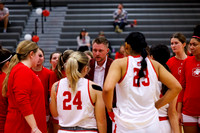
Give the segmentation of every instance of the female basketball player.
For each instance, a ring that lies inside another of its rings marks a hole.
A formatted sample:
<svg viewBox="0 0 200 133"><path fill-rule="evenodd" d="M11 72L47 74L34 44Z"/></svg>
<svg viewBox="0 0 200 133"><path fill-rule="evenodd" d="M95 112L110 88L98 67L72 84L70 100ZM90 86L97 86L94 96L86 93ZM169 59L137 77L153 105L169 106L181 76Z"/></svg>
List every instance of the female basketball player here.
<svg viewBox="0 0 200 133"><path fill-rule="evenodd" d="M178 94L181 90L181 86L177 80L161 65L158 62L148 59L146 50L147 44L145 38L143 34L138 32L134 32L129 34L125 41L125 48L126 52L129 56L124 58L115 60L112 64L107 75L103 90L103 98L106 105L108 111L112 119L116 123L116 127L115 131L119 133L124 132L128 133L155 132L157 133L160 132L157 108L158 109L174 99ZM160 81L166 85L169 89L163 97L156 102L155 101L156 88L158 85L158 81ZM117 83L116 92L117 96L117 107L112 110L112 101L114 88Z"/></svg>
<svg viewBox="0 0 200 133"><path fill-rule="evenodd" d="M83 77L87 74L89 66L89 59L85 53L79 52L73 52L70 56L65 66L66 78L64 78L54 84L51 91L51 97L50 108L51 112L54 117L58 117L60 128L58 133L75 133L73 132L79 133L84 132L91 133L93 132L106 133L107 129L106 123L105 106L102 97L102 91L101 87L95 84L95 83L84 78Z"/></svg>
<svg viewBox="0 0 200 133"><path fill-rule="evenodd" d="M194 33L190 41L189 46L193 55L194 56L190 56L184 60L182 69L181 71L180 82L183 88L178 98L178 110L177 110L180 115L180 120L183 124L184 133L199 133L200 131L200 103L199 105L200 97L200 31L200 26L197 26L194 31Z"/></svg>
<svg viewBox="0 0 200 133"><path fill-rule="evenodd" d="M159 115L160 127L162 133L180 133L179 125L178 116L176 109L177 98L175 98L169 103L162 107L158 110ZM163 44L158 44L160 45L153 45L150 49L150 57L155 60L159 62L161 64L168 70L170 71L168 65L167 67L166 63L170 57L170 52L169 47ZM157 99L160 99L165 94L168 89L167 87L160 82L159 83L157 88L157 92L156 95Z"/></svg>

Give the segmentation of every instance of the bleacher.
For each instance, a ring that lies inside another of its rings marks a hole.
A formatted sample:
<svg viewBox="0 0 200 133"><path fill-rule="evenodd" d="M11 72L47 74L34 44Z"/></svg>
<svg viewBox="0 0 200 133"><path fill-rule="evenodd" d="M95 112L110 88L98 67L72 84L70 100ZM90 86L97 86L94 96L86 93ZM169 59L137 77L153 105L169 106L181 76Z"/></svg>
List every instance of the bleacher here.
<svg viewBox="0 0 200 133"><path fill-rule="evenodd" d="M86 28L91 38L91 41L98 36L99 31L104 31L106 37L110 42L114 50L112 54L114 56L114 52L118 51L121 44L124 44L125 37L132 31L138 31L144 33L144 34L149 45L152 45L160 43L170 46L170 36L176 32L182 32L187 38L188 42L195 26L195 25L200 24L200 1L196 0L143 0L139 1L133 0L123 0L124 9L128 11L128 21L133 23L133 20L137 20L137 25L132 28L128 24L123 33L115 33L112 25L113 21L112 15L117 6L122 1L118 0L99 0L95 1L91 0L52 0L52 10L46 22L44 22L44 34L41 33L41 24L40 17L35 13L36 7L43 7L43 0L35 0L33 6L27 4L27 0L16 0L16 3L11 0L4 5L10 9L10 20L11 24L8 28L8 33L2 33L3 28L0 28L0 43L4 47L14 51L18 42L24 39L24 34L30 34L35 30L34 22L37 17L38 19L38 35L40 38L38 44L45 52L45 59L46 57L45 67L48 67L49 63L49 55L56 50L61 52L67 49L77 49L77 45L76 38L79 34L82 28ZM47 0L47 10L49 4Z"/></svg>
<svg viewBox="0 0 200 133"><path fill-rule="evenodd" d="M131 22L136 19L138 24L133 28L127 25L123 33L115 33L112 24L113 20L112 15L114 11L117 7L118 3L116 2L109 3L109 0L105 3L98 3L84 2L68 4L68 7L62 29L59 42L58 43L57 50L62 51L67 48L72 49L76 49L77 45L76 38L79 34L82 28L86 28L92 41L97 36L99 31L104 31L105 35L110 42L115 51L118 51L120 45L124 43L124 39L130 32L134 31L138 31L144 33L147 41L149 45L161 43L165 44L169 46L170 42L170 37L173 33L177 32L181 32L188 38L188 42L192 34L193 29L195 25L200 24L200 2L186 2L182 3L174 1L165 2L162 0L158 1L142 2L135 2L123 3L124 9L128 11L128 21Z"/></svg>
<svg viewBox="0 0 200 133"><path fill-rule="evenodd" d="M0 27L0 44L4 47L2 48L6 48L12 51L15 51L16 46L20 39L20 37L24 29L30 14L31 10L32 10L32 6L27 4L27 2L9 2L5 3L5 8L6 6L9 10L10 15L9 16L9 25L7 31L7 33L2 33L3 31L3 27Z"/></svg>

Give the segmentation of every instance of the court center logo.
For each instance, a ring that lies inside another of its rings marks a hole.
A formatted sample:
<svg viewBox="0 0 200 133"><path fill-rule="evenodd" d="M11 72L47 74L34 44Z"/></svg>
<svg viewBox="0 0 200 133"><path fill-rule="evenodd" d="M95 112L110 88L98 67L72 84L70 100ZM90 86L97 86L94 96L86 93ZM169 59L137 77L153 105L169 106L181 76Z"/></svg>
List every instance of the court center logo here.
<svg viewBox="0 0 200 133"><path fill-rule="evenodd" d="M200 77L200 67L195 67L197 68L193 68L192 71L192 76L196 77Z"/></svg>

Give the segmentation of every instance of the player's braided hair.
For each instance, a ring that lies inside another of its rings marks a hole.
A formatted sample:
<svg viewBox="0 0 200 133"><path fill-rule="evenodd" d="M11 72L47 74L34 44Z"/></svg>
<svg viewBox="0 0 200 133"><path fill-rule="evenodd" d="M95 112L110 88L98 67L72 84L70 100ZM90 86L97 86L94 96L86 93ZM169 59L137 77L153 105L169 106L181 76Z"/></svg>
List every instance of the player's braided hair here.
<svg viewBox="0 0 200 133"><path fill-rule="evenodd" d="M141 68L138 75L139 77L137 83L138 87L139 86L140 78L145 76L144 70L147 68L147 63L145 59L147 57L147 53L145 48L147 47L147 43L146 42L145 37L142 33L138 32L132 32L132 34L131 32L125 40L125 42L131 46L132 50L136 52L136 53L140 53L143 58L141 62Z"/></svg>

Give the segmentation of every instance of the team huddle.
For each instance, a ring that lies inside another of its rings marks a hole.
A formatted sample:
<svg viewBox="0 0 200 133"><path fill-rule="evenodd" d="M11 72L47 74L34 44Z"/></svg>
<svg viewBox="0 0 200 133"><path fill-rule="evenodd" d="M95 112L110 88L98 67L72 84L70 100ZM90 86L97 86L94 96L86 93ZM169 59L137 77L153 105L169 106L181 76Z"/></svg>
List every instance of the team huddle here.
<svg viewBox="0 0 200 133"><path fill-rule="evenodd" d="M49 70L42 65L44 58L44 52L36 43L26 40L19 43L15 54L3 48L0 49L0 89L2 93L0 97L0 132L11 133L11 132L28 133L56 133L80 133L85 132L90 133L94 132L105 133L179 133L196 133L200 132L200 95L199 91L200 81L200 26L196 26L192 37L188 45L190 51L190 55L184 51L187 42L185 36L180 33L173 34L170 40L172 49L174 56L170 58L170 51L166 45L156 45L149 48L143 34L139 32L131 32L125 39L125 46L126 57L114 60L110 59L107 55L109 51L108 46L108 40L104 37L99 37L93 40L92 45L92 50L93 58L89 53L79 51L67 50L62 53L56 52L58 63Z"/></svg>

